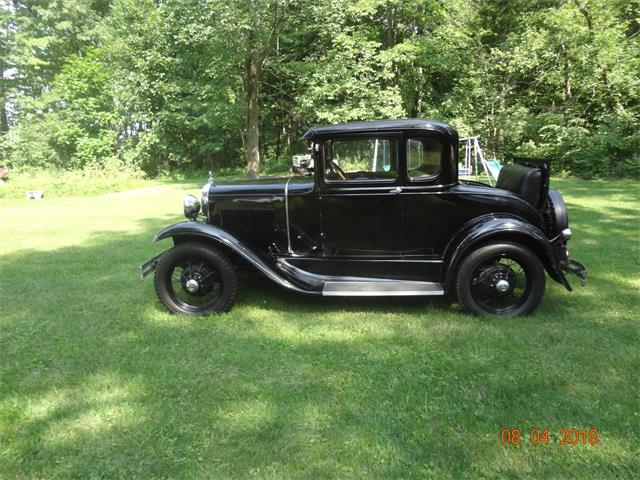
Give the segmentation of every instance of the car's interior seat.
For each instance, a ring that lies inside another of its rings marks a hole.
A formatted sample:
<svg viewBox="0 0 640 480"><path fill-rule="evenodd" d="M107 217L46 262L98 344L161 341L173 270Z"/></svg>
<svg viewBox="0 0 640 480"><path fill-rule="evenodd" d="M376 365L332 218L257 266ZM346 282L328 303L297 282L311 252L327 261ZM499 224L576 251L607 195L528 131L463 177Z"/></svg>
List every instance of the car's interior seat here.
<svg viewBox="0 0 640 480"><path fill-rule="evenodd" d="M518 164L508 164L501 168L496 185L496 188L507 190L512 192L520 196L533 206L538 207L542 190L542 173L539 169Z"/></svg>

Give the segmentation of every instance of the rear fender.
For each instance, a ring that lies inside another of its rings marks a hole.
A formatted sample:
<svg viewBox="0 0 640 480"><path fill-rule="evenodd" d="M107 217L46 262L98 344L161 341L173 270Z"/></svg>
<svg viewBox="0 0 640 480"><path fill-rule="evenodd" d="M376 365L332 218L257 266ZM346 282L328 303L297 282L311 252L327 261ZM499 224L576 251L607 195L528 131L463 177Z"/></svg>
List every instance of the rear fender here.
<svg viewBox="0 0 640 480"><path fill-rule="evenodd" d="M567 283L563 275L553 250L553 246L540 229L531 224L516 217L496 215L489 215L476 220L473 224L465 226L450 242L445 251L443 266L443 276L447 291L451 291L460 262L472 251L485 244L507 241L523 244L533 251L542 263L550 277L567 287Z"/></svg>
<svg viewBox="0 0 640 480"><path fill-rule="evenodd" d="M173 238L175 245L184 241L200 241L220 247L226 252L231 252L250 264L269 279L282 286L288 289L303 293L312 294L316 292L301 289L280 275L266 262L259 256L234 236L228 232L218 227L206 223L193 221L188 221L175 224L168 227L157 234L153 241L159 241L168 238Z"/></svg>

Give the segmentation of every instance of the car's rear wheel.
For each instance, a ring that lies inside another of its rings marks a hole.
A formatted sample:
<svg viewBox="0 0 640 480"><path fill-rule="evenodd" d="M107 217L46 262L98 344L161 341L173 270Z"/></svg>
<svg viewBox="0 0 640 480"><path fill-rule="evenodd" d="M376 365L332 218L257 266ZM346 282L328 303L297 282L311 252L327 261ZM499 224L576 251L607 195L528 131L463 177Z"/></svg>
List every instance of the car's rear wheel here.
<svg viewBox="0 0 640 480"><path fill-rule="evenodd" d="M205 245L194 243L184 243L176 246L165 253L159 261L155 275L155 289L158 297L168 310L173 313L193 315L202 315L226 311L231 307L234 301L237 287L237 279L233 267L224 254Z"/></svg>
<svg viewBox="0 0 640 480"><path fill-rule="evenodd" d="M528 315L535 310L543 298L545 287L545 274L543 266L535 254L525 246L513 243L502 243L482 247L468 255L461 263L456 280L456 290L459 301L467 312L478 315L494 315L515 316Z"/></svg>

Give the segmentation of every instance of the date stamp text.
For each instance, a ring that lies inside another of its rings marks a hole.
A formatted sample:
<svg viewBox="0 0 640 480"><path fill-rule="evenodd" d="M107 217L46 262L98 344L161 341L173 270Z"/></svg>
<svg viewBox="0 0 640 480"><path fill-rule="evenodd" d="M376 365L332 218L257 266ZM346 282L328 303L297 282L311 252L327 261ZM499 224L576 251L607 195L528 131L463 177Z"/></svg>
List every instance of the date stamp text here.
<svg viewBox="0 0 640 480"><path fill-rule="evenodd" d="M500 434L500 438L503 445L519 445L523 443L529 443L534 446L541 445L561 445L565 446L588 445L597 445L601 440L598 430L594 428L588 429L560 429L556 435L547 428L534 428L530 430L522 430L518 428L503 428Z"/></svg>

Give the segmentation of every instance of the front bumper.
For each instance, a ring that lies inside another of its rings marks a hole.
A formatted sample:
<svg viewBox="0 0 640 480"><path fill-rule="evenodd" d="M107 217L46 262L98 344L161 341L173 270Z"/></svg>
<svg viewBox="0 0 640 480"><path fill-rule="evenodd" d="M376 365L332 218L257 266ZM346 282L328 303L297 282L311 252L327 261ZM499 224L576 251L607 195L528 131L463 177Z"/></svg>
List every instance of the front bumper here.
<svg viewBox="0 0 640 480"><path fill-rule="evenodd" d="M139 271L140 279L144 280L146 276L155 271L160 258L164 255L165 251L154 257L149 260L139 267Z"/></svg>

